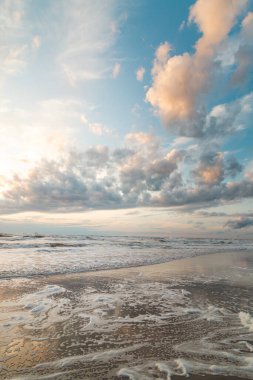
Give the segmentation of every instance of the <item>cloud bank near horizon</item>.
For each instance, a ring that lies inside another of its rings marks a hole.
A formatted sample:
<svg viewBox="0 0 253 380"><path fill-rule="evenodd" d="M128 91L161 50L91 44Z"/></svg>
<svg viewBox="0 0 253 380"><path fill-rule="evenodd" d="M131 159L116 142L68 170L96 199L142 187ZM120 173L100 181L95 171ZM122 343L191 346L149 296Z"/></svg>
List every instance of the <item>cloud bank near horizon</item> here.
<svg viewBox="0 0 253 380"><path fill-rule="evenodd" d="M8 181L7 188L3 194L4 198L0 203L1 213L8 213L26 211L42 211L67 212L91 210L146 207L169 207L182 206L195 208L210 207L224 202L253 197L253 171L246 171L233 155L214 151L206 151L206 147L201 151L194 146L183 149L172 149L168 150L163 147L159 138L151 134L137 133L131 133L126 136L124 147L111 150L105 146L96 146L81 152L71 151L59 160L43 160L24 177L16 176ZM189 170L187 176L183 175L185 167ZM238 176L242 178L234 180Z"/></svg>

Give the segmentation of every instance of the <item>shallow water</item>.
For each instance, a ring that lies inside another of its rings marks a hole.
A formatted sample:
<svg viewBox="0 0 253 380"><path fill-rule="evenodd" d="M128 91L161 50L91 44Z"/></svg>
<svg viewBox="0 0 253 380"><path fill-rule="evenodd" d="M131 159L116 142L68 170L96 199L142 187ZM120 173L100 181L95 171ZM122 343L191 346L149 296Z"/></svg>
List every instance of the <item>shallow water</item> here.
<svg viewBox="0 0 253 380"><path fill-rule="evenodd" d="M253 251L242 250L238 252L226 252L179 260L164 264L144 267L78 274L2 279L0 285L0 379L92 379L170 379L175 377L210 375L219 380L224 375L244 379L253 379Z"/></svg>
<svg viewBox="0 0 253 380"><path fill-rule="evenodd" d="M74 236L10 235L1 234L0 237L0 278L10 278L24 276L47 275L47 274L80 272L105 269L122 268L168 262L173 260L203 255L216 252L249 250L253 249L253 240L193 239L174 238L136 237L110 237L88 236Z"/></svg>

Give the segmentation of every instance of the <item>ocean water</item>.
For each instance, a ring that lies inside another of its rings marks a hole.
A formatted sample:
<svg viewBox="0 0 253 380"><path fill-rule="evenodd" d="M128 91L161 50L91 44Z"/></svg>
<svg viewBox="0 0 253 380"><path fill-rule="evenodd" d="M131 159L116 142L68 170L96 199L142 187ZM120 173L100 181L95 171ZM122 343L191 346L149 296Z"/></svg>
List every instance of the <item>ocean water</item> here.
<svg viewBox="0 0 253 380"><path fill-rule="evenodd" d="M187 258L218 252L231 251L243 251L253 249L253 240L197 239L146 237L113 236L115 237L93 236L71 236L13 235L6 235L2 234L0 237L0 278L26 277L29 276L70 273L91 271L129 267L163 263L178 259Z"/></svg>
<svg viewBox="0 0 253 380"><path fill-rule="evenodd" d="M211 376L214 380L227 379L253 379L253 248L251 240L138 238L134 237L34 236L2 235L0 243L0 380L70 380L75 379L86 380L170 380L198 376ZM145 264L165 263L159 266L141 267ZM118 271L106 271L114 268L126 268Z"/></svg>

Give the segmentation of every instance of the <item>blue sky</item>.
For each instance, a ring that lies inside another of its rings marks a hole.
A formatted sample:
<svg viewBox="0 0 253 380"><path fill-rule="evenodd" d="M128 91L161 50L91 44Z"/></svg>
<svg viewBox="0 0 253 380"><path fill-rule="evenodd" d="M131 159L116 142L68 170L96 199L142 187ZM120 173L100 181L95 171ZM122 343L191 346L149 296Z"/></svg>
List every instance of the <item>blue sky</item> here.
<svg viewBox="0 0 253 380"><path fill-rule="evenodd" d="M0 58L2 62L0 77L0 119L1 141L0 180L0 231L17 232L139 234L190 236L251 237L253 225L253 131L252 124L253 100L252 86L253 30L253 0L142 1L90 0L61 0L43 1L1 0L0 5L1 34L0 41Z"/></svg>

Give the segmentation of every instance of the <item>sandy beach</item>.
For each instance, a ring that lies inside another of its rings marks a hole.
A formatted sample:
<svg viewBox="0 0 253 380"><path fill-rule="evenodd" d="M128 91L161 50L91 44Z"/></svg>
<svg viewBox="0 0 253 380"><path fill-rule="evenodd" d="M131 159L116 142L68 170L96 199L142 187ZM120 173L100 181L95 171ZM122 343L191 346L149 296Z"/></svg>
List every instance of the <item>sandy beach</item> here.
<svg viewBox="0 0 253 380"><path fill-rule="evenodd" d="M240 252L221 253L174 261L169 263L123 269L71 274L2 280L0 284L1 310L1 374L0 379L171 379L175 380L188 376L191 380L210 379L229 380L253 378L253 318L253 303L252 299L253 285L253 252Z"/></svg>

